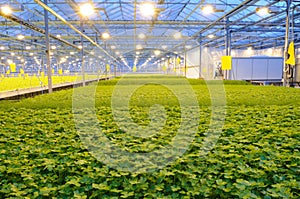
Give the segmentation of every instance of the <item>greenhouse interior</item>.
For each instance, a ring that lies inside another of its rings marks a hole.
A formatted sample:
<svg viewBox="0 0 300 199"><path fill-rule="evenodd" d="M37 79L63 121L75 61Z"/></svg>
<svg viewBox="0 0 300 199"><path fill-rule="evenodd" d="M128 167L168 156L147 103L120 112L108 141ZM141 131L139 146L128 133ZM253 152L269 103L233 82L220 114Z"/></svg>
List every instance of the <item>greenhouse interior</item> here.
<svg viewBox="0 0 300 199"><path fill-rule="evenodd" d="M0 193L0 198L245 198L300 198L300 23L300 0L148 0L0 0Z"/></svg>

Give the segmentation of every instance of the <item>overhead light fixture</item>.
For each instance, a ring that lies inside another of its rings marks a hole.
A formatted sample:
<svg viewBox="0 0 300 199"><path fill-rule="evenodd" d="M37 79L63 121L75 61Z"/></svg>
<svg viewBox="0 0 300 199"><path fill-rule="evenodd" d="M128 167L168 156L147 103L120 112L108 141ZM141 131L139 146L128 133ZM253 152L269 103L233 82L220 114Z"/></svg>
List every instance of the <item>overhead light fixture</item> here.
<svg viewBox="0 0 300 199"><path fill-rule="evenodd" d="M111 49L115 50L113 49L116 49L116 46L112 45L111 48Z"/></svg>
<svg viewBox="0 0 300 199"><path fill-rule="evenodd" d="M67 61L67 59L63 57L60 59L60 63L63 63Z"/></svg>
<svg viewBox="0 0 300 199"><path fill-rule="evenodd" d="M6 47L2 46L1 45L0 50L5 50L5 48Z"/></svg>
<svg viewBox="0 0 300 199"><path fill-rule="evenodd" d="M270 11L268 7L259 7L255 9L257 10L256 11L258 15L263 16L264 16L270 13Z"/></svg>
<svg viewBox="0 0 300 199"><path fill-rule="evenodd" d="M162 45L162 49L165 49L163 50L167 49L168 46L164 45Z"/></svg>
<svg viewBox="0 0 300 199"><path fill-rule="evenodd" d="M29 53L30 56L33 56L33 53Z"/></svg>
<svg viewBox="0 0 300 199"><path fill-rule="evenodd" d="M215 35L211 34L210 33L207 37L211 39L215 37Z"/></svg>
<svg viewBox="0 0 300 199"><path fill-rule="evenodd" d="M246 52L248 55L252 55L253 53L253 48L252 47L248 47Z"/></svg>
<svg viewBox="0 0 300 199"><path fill-rule="evenodd" d="M267 54L272 55L273 54L273 50L274 49L270 48L267 50Z"/></svg>
<svg viewBox="0 0 300 199"><path fill-rule="evenodd" d="M57 34L56 36L57 38L61 38L61 35Z"/></svg>
<svg viewBox="0 0 300 199"><path fill-rule="evenodd" d="M5 15L9 15L13 12L11 7L7 5L3 6L1 6L1 12Z"/></svg>
<svg viewBox="0 0 300 199"><path fill-rule="evenodd" d="M24 35L20 34L18 35L17 36L18 41L19 40L22 40L26 37Z"/></svg>
<svg viewBox="0 0 300 199"><path fill-rule="evenodd" d="M106 32L102 33L102 38L105 39L109 39L110 38L110 34Z"/></svg>
<svg viewBox="0 0 300 199"><path fill-rule="evenodd" d="M12 64L14 62L12 60L8 59L7 62L8 64Z"/></svg>
<svg viewBox="0 0 300 199"><path fill-rule="evenodd" d="M30 46L26 46L25 48L26 50L30 50L32 48Z"/></svg>
<svg viewBox="0 0 300 199"><path fill-rule="evenodd" d="M11 56L15 56L15 53L13 52L12 51Z"/></svg>
<svg viewBox="0 0 300 199"><path fill-rule="evenodd" d="M174 35L175 40L176 39L180 39L182 36L181 32L176 32Z"/></svg>
<svg viewBox="0 0 300 199"><path fill-rule="evenodd" d="M141 50L143 48L142 45L138 44L137 43L136 48L137 50Z"/></svg>
<svg viewBox="0 0 300 199"><path fill-rule="evenodd" d="M207 15L210 14L211 14L215 12L223 12L225 11L223 7L222 9L219 5L220 8L217 8L217 5L212 5L206 4L208 5L204 5L201 9L202 12Z"/></svg>
<svg viewBox="0 0 300 199"><path fill-rule="evenodd" d="M86 4L82 4L79 9L81 15L84 16L88 16L92 15L95 11L93 5L89 3L84 3Z"/></svg>
<svg viewBox="0 0 300 199"><path fill-rule="evenodd" d="M77 47L80 49L84 48L80 45Z"/></svg>
<svg viewBox="0 0 300 199"><path fill-rule="evenodd" d="M146 37L147 36L143 33L140 33L138 36L139 39L145 39Z"/></svg>
<svg viewBox="0 0 300 199"><path fill-rule="evenodd" d="M201 9L204 14L209 14L213 13L215 9L214 8L212 5L206 5L201 8Z"/></svg>
<svg viewBox="0 0 300 199"><path fill-rule="evenodd" d="M140 11L143 16L148 17L153 16L155 13L155 8L153 3L144 3L140 5Z"/></svg>
<svg viewBox="0 0 300 199"><path fill-rule="evenodd" d="M158 56L161 54L161 51L159 50L155 50L154 53L157 57Z"/></svg>
<svg viewBox="0 0 300 199"><path fill-rule="evenodd" d="M53 45L52 47L51 45L51 49L54 50L57 48L57 47Z"/></svg>

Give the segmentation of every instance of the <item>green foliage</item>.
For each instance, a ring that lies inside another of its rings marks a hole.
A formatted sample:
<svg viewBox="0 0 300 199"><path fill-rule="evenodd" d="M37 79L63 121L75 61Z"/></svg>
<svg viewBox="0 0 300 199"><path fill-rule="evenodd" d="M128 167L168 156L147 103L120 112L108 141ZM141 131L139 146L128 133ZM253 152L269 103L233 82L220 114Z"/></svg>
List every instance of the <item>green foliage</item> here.
<svg viewBox="0 0 300 199"><path fill-rule="evenodd" d="M46 76L25 76L21 77L17 76L19 77L0 77L0 92L11 91L23 89L45 86L49 85L48 84L48 77ZM58 84L71 82L80 81L82 78L82 76L57 76L53 75L52 78L52 83L53 85ZM97 78L97 75L86 75L86 79L93 79Z"/></svg>
<svg viewBox="0 0 300 199"><path fill-rule="evenodd" d="M300 147L300 125L299 90L287 88L273 87L261 87L249 85L225 85L228 105L225 124L222 129L222 134L213 150L205 156L200 156L202 143L209 127L211 111L209 100L208 86L194 83L193 87L200 103L200 117L198 131L194 140L185 154L162 169L149 173L132 173L115 170L96 160L83 145L76 131L71 109L72 95L72 90L62 91L16 102L1 102L0 115L0 198L267 198L300 198ZM107 137L119 147L130 152L148 152L165 146L171 142L180 124L181 116L178 101L172 92L163 86L149 84L137 89L130 101L130 115L137 124L145 125L149 123L149 106L156 104L161 104L165 107L167 118L164 128L151 138L145 138L135 137L120 130L114 121L109 100L117 80L112 80L105 82L100 82L97 90L96 111L100 126ZM135 77L130 77L128 81L135 82ZM168 153L164 156L159 158L168 158ZM124 88L131 86L129 82Z"/></svg>
<svg viewBox="0 0 300 199"><path fill-rule="evenodd" d="M244 82L238 81L224 81L225 85L226 97L227 105L232 106L239 106L243 105L252 106L263 105L261 106L274 105L300 105L300 89L269 86L262 86L244 85ZM167 87L169 86L175 89L181 89L182 85L176 85L176 79L179 77L153 76L140 76L143 78L134 78L134 76L130 76L123 80L122 81L122 85L117 85L125 91L136 84L148 83L137 90L133 95L130 101L132 105L146 107L154 101L160 104L170 106L178 106L178 101L175 95ZM65 90L62 91L26 99L19 101L0 101L0 109L3 108L7 109L8 107L37 109L50 108L72 109L72 98L73 90ZM189 79L189 81L196 94L200 106L207 106L211 105L210 90L212 91L223 86L221 81L208 81L193 79ZM119 78L106 81L100 81L95 96L96 107L107 106L111 106L111 97L115 87L118 82ZM148 84L149 80L155 80L159 79L166 85L164 86L153 84ZM79 89L87 89L85 88L76 88Z"/></svg>

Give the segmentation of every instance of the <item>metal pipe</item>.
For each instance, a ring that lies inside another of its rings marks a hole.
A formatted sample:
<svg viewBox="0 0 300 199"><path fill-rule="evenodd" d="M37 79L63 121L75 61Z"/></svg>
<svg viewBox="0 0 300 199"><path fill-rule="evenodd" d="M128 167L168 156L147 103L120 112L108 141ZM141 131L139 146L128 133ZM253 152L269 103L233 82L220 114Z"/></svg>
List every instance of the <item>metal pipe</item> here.
<svg viewBox="0 0 300 199"><path fill-rule="evenodd" d="M21 25L25 26L33 30L34 31L38 32L42 34L45 34L45 30L42 29L36 26L29 22L25 21L24 20L17 17L11 14L12 15L4 15L0 10L0 16L1 16L7 19L17 23ZM75 45L70 43L69 42L55 36L51 34L49 34L49 37L57 40L65 44L73 47L77 49L79 48Z"/></svg>
<svg viewBox="0 0 300 199"><path fill-rule="evenodd" d="M226 23L225 28L226 33L225 36L225 48L226 56L229 56L230 54L230 38L229 33L230 35L229 24L229 19L227 16L225 19ZM225 70L224 73L225 71L224 75L224 79L229 79L229 76L230 70Z"/></svg>
<svg viewBox="0 0 300 199"><path fill-rule="evenodd" d="M197 26L206 26L212 23L209 21L178 21L162 20L158 20L160 21L155 21L155 25L167 25L170 27L175 26L176 29L178 25L183 26L196 26L191 28L197 28ZM117 20L115 21L105 21L106 26L107 25L114 25L112 26L119 25L135 25L129 20ZM229 22L237 26L248 26L253 25L253 22L242 21L237 23L236 24L234 20ZM147 26L152 24L154 22L147 20L136 20L136 25L143 25ZM59 26L64 24L64 22L56 20L54 20L49 22L49 25L54 26ZM274 26L274 27L278 25L278 23L274 22L264 22L259 24L261 26ZM0 23L0 27L3 26L7 27L14 26L15 26L15 24L6 22L7 23ZM226 22L220 21L216 22L215 21L214 27L219 26L224 26ZM77 20L70 20L69 23L73 25L79 25L81 21ZM103 24L103 20L89 20L94 24ZM34 21L36 22L31 22L31 24L36 25L43 25L43 22L39 21ZM295 27L300 27L300 24L295 24ZM295 14L296 17L299 14Z"/></svg>
<svg viewBox="0 0 300 199"><path fill-rule="evenodd" d="M186 42L184 45L184 74L186 78L187 76L187 55Z"/></svg>
<svg viewBox="0 0 300 199"><path fill-rule="evenodd" d="M67 25L73 30L86 39L102 51L112 59L117 61L116 59L105 50L89 37L85 34L79 30L66 20L52 9L39 0L34 0L34 1L48 11L60 20L65 24Z"/></svg>
<svg viewBox="0 0 300 199"><path fill-rule="evenodd" d="M202 36L200 33L199 38L199 55L200 53L199 58L199 80L202 76L202 65L201 67L202 63L202 44L201 46L202 42Z"/></svg>
<svg viewBox="0 0 300 199"><path fill-rule="evenodd" d="M288 45L289 41L289 27L290 19L289 21L290 15L290 7L292 0L286 0L286 28L285 37L284 54L284 58L283 75L283 86L289 87L289 81L287 76L288 74L289 67L285 62L287 58Z"/></svg>
<svg viewBox="0 0 300 199"><path fill-rule="evenodd" d="M223 19L227 17L229 17L234 13L236 12L244 6L248 4L249 3L253 3L257 2L257 0L253 1L254 0L247 0L243 2L236 7L231 10L223 15L213 22L212 22L205 27L200 30L190 37L191 38L185 41L185 42L191 39L192 38L198 37L199 34L201 34L209 29L218 23ZM173 49L177 48L177 47L182 45L183 44L179 44L175 46L174 45Z"/></svg>
<svg viewBox="0 0 300 199"><path fill-rule="evenodd" d="M257 2L257 0L253 1L254 0L248 0L244 2L243 2L236 7L232 9L232 10L227 13L226 13L215 21L211 23L207 26L196 33L195 32L195 36L199 35L199 34L204 32L213 26L218 22L227 17L229 17L234 13L244 6L249 3L253 3ZM226 22L225 23L226 25Z"/></svg>
<svg viewBox="0 0 300 199"><path fill-rule="evenodd" d="M81 61L81 65L82 79L82 86L85 86L85 72L84 57L84 52L83 41L83 37L84 36L80 35L81 50L80 51ZM81 17L80 19L81 24L80 22L81 33L82 31L83 33L83 22Z"/></svg>

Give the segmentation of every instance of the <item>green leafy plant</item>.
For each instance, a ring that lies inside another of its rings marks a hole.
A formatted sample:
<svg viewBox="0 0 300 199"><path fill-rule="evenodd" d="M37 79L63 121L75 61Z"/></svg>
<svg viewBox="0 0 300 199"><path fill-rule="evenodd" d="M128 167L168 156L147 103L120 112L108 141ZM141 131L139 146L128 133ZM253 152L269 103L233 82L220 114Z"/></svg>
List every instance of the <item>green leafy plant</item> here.
<svg viewBox="0 0 300 199"><path fill-rule="evenodd" d="M0 198L267 198L300 198L300 159L300 130L299 126L300 114L299 101L300 93L297 89L274 87L261 87L249 85L237 85L229 84L225 86L228 101L226 119L222 132L215 147L205 156L200 156L201 148L210 123L211 108L207 85L203 84L203 80L191 80L200 105L200 117L198 131L195 138L184 155L160 170L149 173L132 173L116 170L108 167L93 157L82 143L76 131L71 108L72 98L72 89L22 100L18 102L8 101L0 101ZM149 106L159 103L165 107L167 118L163 129L150 138L140 138L121 131L114 121L110 104L110 98L117 80L99 82L96 95L96 111L100 126L107 137L120 148L132 152L147 152L165 146L171 142L180 124L181 115L180 107L176 98L166 87L155 85L146 85L136 90L130 101L130 114L134 121L141 125L147 125L149 121ZM123 89L138 81L142 81L141 77L131 76ZM161 76L143 76L143 78L170 78ZM176 85L176 78L171 76L173 85L180 89L180 85ZM167 158L169 154L165 154L159 158Z"/></svg>

